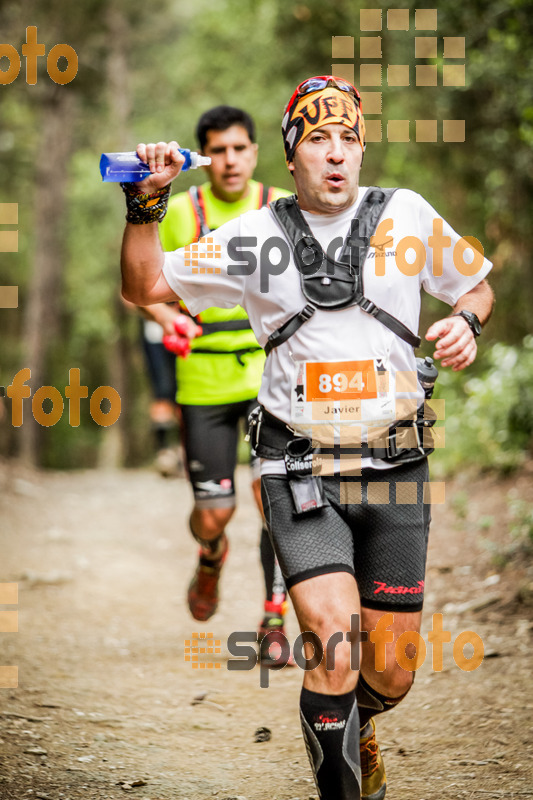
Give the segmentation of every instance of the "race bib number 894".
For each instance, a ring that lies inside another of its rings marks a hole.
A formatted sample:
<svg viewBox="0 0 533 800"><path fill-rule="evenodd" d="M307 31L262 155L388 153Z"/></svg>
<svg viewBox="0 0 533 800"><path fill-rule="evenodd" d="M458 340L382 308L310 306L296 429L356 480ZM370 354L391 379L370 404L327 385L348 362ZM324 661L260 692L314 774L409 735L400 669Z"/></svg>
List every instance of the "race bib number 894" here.
<svg viewBox="0 0 533 800"><path fill-rule="evenodd" d="M363 361L327 362L307 362L306 367L306 401L310 402L322 400L352 400L373 399L377 398L376 372L373 360Z"/></svg>

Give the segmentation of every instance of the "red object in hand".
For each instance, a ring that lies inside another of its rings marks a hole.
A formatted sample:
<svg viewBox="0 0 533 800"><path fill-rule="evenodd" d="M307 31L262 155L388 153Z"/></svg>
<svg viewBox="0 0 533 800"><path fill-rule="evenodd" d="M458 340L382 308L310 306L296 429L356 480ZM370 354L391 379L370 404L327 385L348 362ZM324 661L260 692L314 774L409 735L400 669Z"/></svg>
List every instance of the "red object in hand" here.
<svg viewBox="0 0 533 800"><path fill-rule="evenodd" d="M174 334L172 335L164 335L162 341L165 348L179 357L186 358L189 354L191 349L190 345L190 341L187 337Z"/></svg>
<svg viewBox="0 0 533 800"><path fill-rule="evenodd" d="M184 336L189 339L192 339L202 335L202 328L196 323L194 319L185 315L180 315L175 318L173 324L176 333L180 336Z"/></svg>
<svg viewBox="0 0 533 800"><path fill-rule="evenodd" d="M178 357L186 358L191 351L190 340L202 334L202 329L190 318L184 315L178 315L173 322L173 326L176 332L175 334L163 336L163 346Z"/></svg>
<svg viewBox="0 0 533 800"><path fill-rule="evenodd" d="M180 315L175 318L173 322L173 326L177 335L179 336L186 337L187 339L191 338L189 335L189 321L187 317L183 315Z"/></svg>

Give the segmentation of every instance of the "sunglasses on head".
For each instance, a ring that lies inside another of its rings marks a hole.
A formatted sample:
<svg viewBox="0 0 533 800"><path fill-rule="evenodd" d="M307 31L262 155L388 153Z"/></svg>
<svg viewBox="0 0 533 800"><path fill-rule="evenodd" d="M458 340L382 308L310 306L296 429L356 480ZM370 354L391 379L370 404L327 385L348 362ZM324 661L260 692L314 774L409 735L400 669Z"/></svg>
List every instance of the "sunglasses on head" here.
<svg viewBox="0 0 533 800"><path fill-rule="evenodd" d="M301 83L296 89L287 106L287 110L290 110L297 99L308 94L325 89L329 86L333 86L341 91L351 94L354 98L356 105L360 106L361 100L359 92L353 85L346 81L331 75L310 78Z"/></svg>

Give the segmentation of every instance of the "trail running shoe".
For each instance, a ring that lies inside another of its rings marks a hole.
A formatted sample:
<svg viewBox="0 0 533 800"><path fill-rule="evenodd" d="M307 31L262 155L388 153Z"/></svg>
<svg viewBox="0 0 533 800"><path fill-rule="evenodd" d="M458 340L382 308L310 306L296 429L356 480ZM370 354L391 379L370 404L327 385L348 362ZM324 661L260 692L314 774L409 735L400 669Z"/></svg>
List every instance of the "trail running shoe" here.
<svg viewBox="0 0 533 800"><path fill-rule="evenodd" d="M383 800L386 793L386 777L384 764L376 738L375 733L375 724L373 718L371 718L361 733L360 738L360 751L362 778L362 800Z"/></svg>
<svg viewBox="0 0 533 800"><path fill-rule="evenodd" d="M288 664L293 666L294 662L290 653L290 645L287 656L282 657L282 645L286 650L289 643L285 637L284 620L284 614L286 607L286 603L282 603L279 607L274 608L273 603L265 602L265 614L258 630L258 644L260 660L262 664L276 668L280 668Z"/></svg>
<svg viewBox="0 0 533 800"><path fill-rule="evenodd" d="M217 609L219 600L218 585L221 571L228 552L228 542L224 533L222 546L223 551L221 556L215 560L208 560L200 553L199 562L192 580L189 586L187 599L192 616L199 621L206 621L212 617Z"/></svg>
<svg viewBox="0 0 533 800"><path fill-rule="evenodd" d="M183 477L184 473L183 460L179 448L165 448L158 451L155 460L155 466L158 472L164 477Z"/></svg>

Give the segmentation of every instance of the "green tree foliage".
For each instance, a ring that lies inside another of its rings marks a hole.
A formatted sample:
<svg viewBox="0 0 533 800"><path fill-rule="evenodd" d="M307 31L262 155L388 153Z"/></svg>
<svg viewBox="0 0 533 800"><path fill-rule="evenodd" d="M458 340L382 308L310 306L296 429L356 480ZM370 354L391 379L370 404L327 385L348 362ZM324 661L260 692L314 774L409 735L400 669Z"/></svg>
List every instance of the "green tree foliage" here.
<svg viewBox="0 0 533 800"><path fill-rule="evenodd" d="M432 458L434 467L443 474L454 474L457 470L465 467L483 470L497 470L504 473L522 465L533 452L533 336L524 338L523 347L498 343L487 350L481 360L481 369L478 376L467 379L459 373L442 371L436 389L436 397L445 398L445 419L446 447L436 451Z"/></svg>
<svg viewBox="0 0 533 800"><path fill-rule="evenodd" d="M525 0L480 2L470 3L446 3L439 23L439 34L454 36L457 31L465 31L467 40L466 85L463 90L446 93L445 111L453 118L464 118L467 122L467 140L463 146L441 149L440 157L431 159L433 168L450 177L449 187L452 194L461 197L460 212L480 230L479 237L495 266L491 280L496 291L497 302L494 332L498 337L517 343L531 330L530 311L533 301L533 274L529 236L531 211L533 200L533 93L533 63L529 55L533 46L533 26L530 3Z"/></svg>

